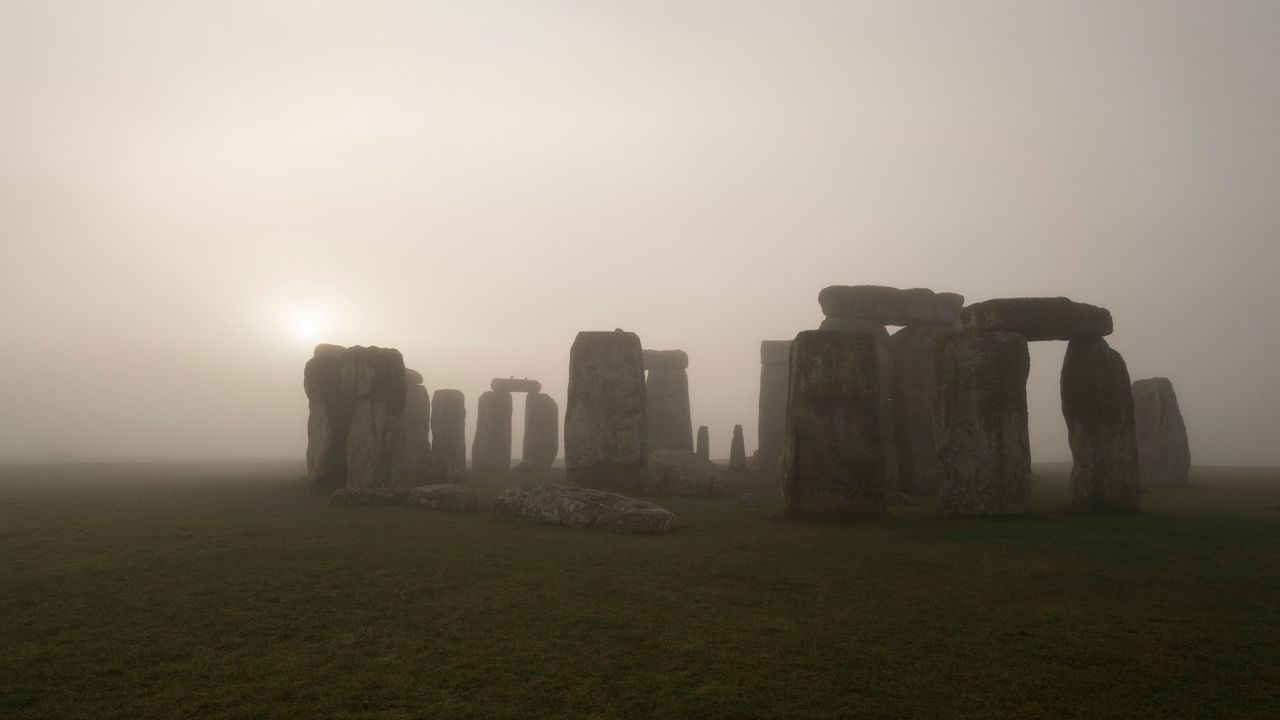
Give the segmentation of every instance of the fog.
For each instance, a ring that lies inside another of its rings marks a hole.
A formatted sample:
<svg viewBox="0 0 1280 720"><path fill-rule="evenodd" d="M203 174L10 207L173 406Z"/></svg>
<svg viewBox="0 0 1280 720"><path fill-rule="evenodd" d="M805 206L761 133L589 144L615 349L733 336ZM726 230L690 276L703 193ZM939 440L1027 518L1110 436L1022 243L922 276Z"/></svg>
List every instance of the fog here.
<svg viewBox="0 0 1280 720"><path fill-rule="evenodd" d="M694 426L710 426L713 457L726 457L733 423L744 425L748 453L755 449L760 340L788 338L821 322L817 291L828 284L879 284L963 293L969 302L1000 296L1061 295L1110 308L1131 377L1170 376L1180 396L1196 464L1280 465L1276 268L1280 268L1280 4L1272 2L761 2L468 0L464 2L20 2L0 2L0 421L0 460L299 458L306 444L302 368L316 342L396 346L432 390L450 386L466 392L471 434L477 398L493 376L536 377L564 410L569 348L578 330L632 329L648 348L687 350ZM1069 458L1057 389L1064 344L1035 344L1029 390L1033 457L1040 462ZM522 400L516 400L515 455L519 456Z"/></svg>

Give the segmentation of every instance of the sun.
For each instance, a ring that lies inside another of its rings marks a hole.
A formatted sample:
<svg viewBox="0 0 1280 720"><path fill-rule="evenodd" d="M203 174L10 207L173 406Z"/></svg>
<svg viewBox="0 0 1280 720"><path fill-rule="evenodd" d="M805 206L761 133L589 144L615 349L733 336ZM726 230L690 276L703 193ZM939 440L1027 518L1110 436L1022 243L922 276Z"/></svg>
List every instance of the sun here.
<svg viewBox="0 0 1280 720"><path fill-rule="evenodd" d="M290 320L290 324L297 338L307 340L313 340L319 337L328 329L329 325L327 318L324 313L313 310L298 310L293 313Z"/></svg>

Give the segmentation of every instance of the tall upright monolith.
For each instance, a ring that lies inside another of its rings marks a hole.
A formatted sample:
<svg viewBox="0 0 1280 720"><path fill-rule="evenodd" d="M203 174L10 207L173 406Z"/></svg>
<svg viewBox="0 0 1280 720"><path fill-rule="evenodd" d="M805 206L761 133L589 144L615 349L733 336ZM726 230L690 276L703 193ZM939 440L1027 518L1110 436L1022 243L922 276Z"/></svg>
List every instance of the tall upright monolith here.
<svg viewBox="0 0 1280 720"><path fill-rule="evenodd" d="M478 472L505 472L511 470L513 401L510 391L491 391L483 392L478 401L477 412L477 425L472 447L472 468Z"/></svg>
<svg viewBox="0 0 1280 720"><path fill-rule="evenodd" d="M936 339L951 329L938 326L910 326L901 329L892 335L894 369L892 373L894 442L897 449L899 489L913 496L935 496L941 484L942 470L938 457L934 426L936 392L934 358L934 347Z"/></svg>
<svg viewBox="0 0 1280 720"><path fill-rule="evenodd" d="M1078 510L1138 510L1140 494L1138 454L1134 414L1134 404L1129 375L1123 358L1101 337L1070 340L1061 373L1061 399L1073 461L1071 476L1072 506Z"/></svg>
<svg viewBox="0 0 1280 720"><path fill-rule="evenodd" d="M789 388L782 467L782 494L790 513L836 515L882 512L886 509L885 497L890 489L886 472L885 445L881 432L880 391L880 362L874 337L865 333L821 330L799 332L791 348Z"/></svg>
<svg viewBox="0 0 1280 720"><path fill-rule="evenodd" d="M731 442L729 462L729 470L736 472L742 472L747 469L745 449L745 444L742 425L738 424L734 426Z"/></svg>
<svg viewBox="0 0 1280 720"><path fill-rule="evenodd" d="M784 444L788 389L788 369L792 340L762 341L760 350L761 368L758 414L758 445L759 469L766 473L777 473Z"/></svg>
<svg viewBox="0 0 1280 720"><path fill-rule="evenodd" d="M1168 378L1157 377L1135 381L1132 386L1135 405L1135 415L1141 485L1146 486L1186 486L1190 468L1190 456L1187 430L1172 383Z"/></svg>
<svg viewBox="0 0 1280 720"><path fill-rule="evenodd" d="M568 394L565 421L565 455L568 480L578 486L629 493L637 492L643 487L647 454L646 427L646 393L643 357L639 337L634 333L618 330L611 332L579 332L570 351Z"/></svg>
<svg viewBox="0 0 1280 720"><path fill-rule="evenodd" d="M1030 480L1030 455L1027 416L1026 385L1030 364L1026 337L1014 332L958 331L940 336L935 347L936 393L935 434L943 476L939 494L945 511L958 514L1018 514L1025 511Z"/></svg>
<svg viewBox="0 0 1280 720"><path fill-rule="evenodd" d="M343 387L351 407L351 418L346 440L347 470L347 488L394 488L394 469L401 439L400 424L406 401L406 376L402 355L397 349L355 346L347 349L342 355L340 374Z"/></svg>
<svg viewBox="0 0 1280 720"><path fill-rule="evenodd" d="M309 483L313 492L328 493L346 486L347 474L346 440L350 425L351 407L341 379L342 356L347 348L322 343L314 349L313 356L306 364L304 371L304 390L308 398L309 411L308 422L308 440L306 460Z"/></svg>
<svg viewBox="0 0 1280 720"><path fill-rule="evenodd" d="M647 373L646 386L646 417L647 439L649 451L669 449L693 451L693 444L689 390L687 373L688 361L687 353L681 350L658 351L645 349L642 354Z"/></svg>
<svg viewBox="0 0 1280 720"><path fill-rule="evenodd" d="M453 389L438 389L433 393L431 422L432 434L432 450L435 455L444 459L447 476L455 477L466 473L466 439L465 420L466 416L465 397L461 390Z"/></svg>
<svg viewBox="0 0 1280 720"><path fill-rule="evenodd" d="M698 457L704 460L709 460L709 431L707 426L699 426L697 433L697 438L696 453Z"/></svg>
<svg viewBox="0 0 1280 720"><path fill-rule="evenodd" d="M553 398L540 392L529 392L526 398L525 411L525 424L521 468L533 470L550 469L559 452L559 414L558 405Z"/></svg>
<svg viewBox="0 0 1280 720"><path fill-rule="evenodd" d="M405 407L401 417L400 428L401 435L393 472L393 485L397 487L414 487L431 482L430 407L430 394L423 384L423 376L415 370L405 369L406 389Z"/></svg>

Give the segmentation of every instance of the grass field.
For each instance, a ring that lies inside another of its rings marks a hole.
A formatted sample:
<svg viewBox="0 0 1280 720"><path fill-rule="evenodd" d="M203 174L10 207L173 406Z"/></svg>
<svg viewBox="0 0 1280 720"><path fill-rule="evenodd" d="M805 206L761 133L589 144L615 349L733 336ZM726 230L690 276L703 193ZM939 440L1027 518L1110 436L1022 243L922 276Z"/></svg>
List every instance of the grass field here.
<svg viewBox="0 0 1280 720"><path fill-rule="evenodd" d="M487 514L450 515L401 507L338 507L305 492L296 466L75 465L0 468L0 718L648 717L1089 718L1280 718L1280 471L1197 468L1190 489L1148 491L1141 514L1088 516L1068 513L1063 468L1038 468L1031 516L1008 520L948 519L927 501L894 509L888 517L839 524L790 520L725 501L662 499L688 526L672 535L646 537L513 524ZM473 477L484 500L529 475ZM768 485L754 476L741 479L745 490ZM560 470L536 479L559 481Z"/></svg>

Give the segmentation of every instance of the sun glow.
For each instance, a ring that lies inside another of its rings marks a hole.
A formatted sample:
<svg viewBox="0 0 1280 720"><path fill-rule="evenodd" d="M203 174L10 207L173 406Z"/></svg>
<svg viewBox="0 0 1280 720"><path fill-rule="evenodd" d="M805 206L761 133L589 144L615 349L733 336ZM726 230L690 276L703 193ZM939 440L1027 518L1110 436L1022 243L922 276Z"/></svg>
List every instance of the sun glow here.
<svg viewBox="0 0 1280 720"><path fill-rule="evenodd" d="M299 310L292 313L290 320L290 325L296 337L305 340L315 340L328 330L329 326L328 320L324 313L313 310Z"/></svg>

